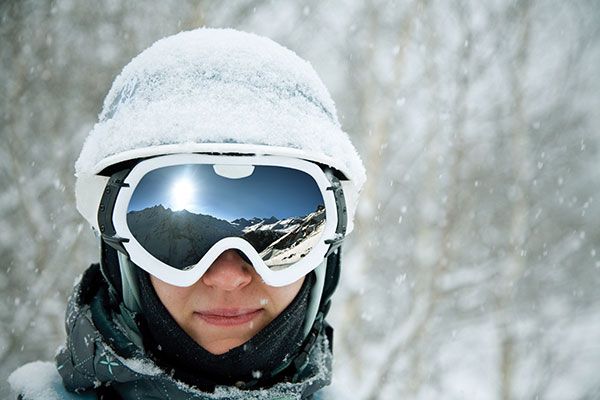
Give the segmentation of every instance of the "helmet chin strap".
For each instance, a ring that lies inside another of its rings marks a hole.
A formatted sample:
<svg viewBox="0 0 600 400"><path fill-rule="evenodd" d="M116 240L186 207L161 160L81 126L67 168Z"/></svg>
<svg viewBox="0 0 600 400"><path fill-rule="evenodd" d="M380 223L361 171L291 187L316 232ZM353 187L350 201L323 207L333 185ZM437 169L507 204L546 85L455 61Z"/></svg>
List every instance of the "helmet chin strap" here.
<svg viewBox="0 0 600 400"><path fill-rule="evenodd" d="M132 312L138 313L142 311L138 282L135 275L134 268L139 268L134 265L126 255L120 252L116 252L118 253L119 266L121 275L121 279L123 302L126 308Z"/></svg>
<svg viewBox="0 0 600 400"><path fill-rule="evenodd" d="M314 270L315 280L310 295L308 307L303 328L304 330L304 337L306 338L311 330L316 317L318 313L324 285L327 267L327 259L324 259L322 263Z"/></svg>

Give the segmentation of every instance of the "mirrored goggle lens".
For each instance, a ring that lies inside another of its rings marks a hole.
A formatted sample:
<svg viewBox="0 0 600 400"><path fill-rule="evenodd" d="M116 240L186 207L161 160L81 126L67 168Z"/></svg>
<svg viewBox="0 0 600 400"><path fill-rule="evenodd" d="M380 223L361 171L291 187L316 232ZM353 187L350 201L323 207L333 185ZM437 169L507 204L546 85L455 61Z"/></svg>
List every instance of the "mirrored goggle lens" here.
<svg viewBox="0 0 600 400"><path fill-rule="evenodd" d="M231 166L199 164L166 166L151 171L143 177L135 188L128 206L127 223L130 231L136 240L155 258L177 269L187 269L198 263L210 248L221 239L229 237L243 238L251 244L269 268L279 270L294 264L310 252L321 236L325 226L325 210L323 197L315 180L307 173L294 169L276 166Z"/></svg>

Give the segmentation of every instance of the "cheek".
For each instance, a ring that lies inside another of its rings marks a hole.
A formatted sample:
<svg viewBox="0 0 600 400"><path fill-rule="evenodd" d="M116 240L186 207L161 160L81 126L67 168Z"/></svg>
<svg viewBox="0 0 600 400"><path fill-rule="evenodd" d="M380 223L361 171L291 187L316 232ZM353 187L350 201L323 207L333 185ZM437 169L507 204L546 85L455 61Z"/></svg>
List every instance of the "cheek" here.
<svg viewBox="0 0 600 400"><path fill-rule="evenodd" d="M151 282L160 300L165 307L178 323L179 322L186 317L188 300L190 297L191 292L190 288L183 288L169 285L151 276Z"/></svg>
<svg viewBox="0 0 600 400"><path fill-rule="evenodd" d="M303 278L295 282L290 285L282 287L267 287L266 291L269 298L268 303L264 308L268 310L275 316L279 314L289 305L299 292L305 278Z"/></svg>

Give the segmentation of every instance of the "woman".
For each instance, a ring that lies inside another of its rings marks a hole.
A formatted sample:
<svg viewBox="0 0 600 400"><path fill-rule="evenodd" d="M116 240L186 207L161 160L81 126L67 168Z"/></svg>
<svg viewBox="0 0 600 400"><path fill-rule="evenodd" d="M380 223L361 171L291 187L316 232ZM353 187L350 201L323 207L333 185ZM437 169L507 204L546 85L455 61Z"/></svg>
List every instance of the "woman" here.
<svg viewBox="0 0 600 400"><path fill-rule="evenodd" d="M100 238L101 259L84 273L69 301L66 321L68 342L56 355L56 364L36 362L20 368L8 380L23 399L54 398L153 399L317 398L319 390L330 383L332 330L325 320L339 276L341 243L351 230L356 201L365 177L361 160L338 122L333 101L310 65L292 52L264 37L232 30L200 29L162 39L133 59L113 83L98 121L86 140L76 165L76 206Z"/></svg>

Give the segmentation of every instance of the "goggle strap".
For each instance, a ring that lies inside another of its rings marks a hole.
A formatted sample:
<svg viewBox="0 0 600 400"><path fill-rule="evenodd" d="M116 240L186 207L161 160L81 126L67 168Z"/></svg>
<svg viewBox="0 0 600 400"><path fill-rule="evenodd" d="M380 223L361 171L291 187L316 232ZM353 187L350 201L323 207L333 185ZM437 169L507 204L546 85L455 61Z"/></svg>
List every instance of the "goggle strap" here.
<svg viewBox="0 0 600 400"><path fill-rule="evenodd" d="M121 253L125 254L129 259L129 255L123 244L129 242L129 239L123 238L120 237L115 235L111 236L104 234L100 235L104 241L110 246Z"/></svg>
<svg viewBox="0 0 600 400"><path fill-rule="evenodd" d="M325 244L330 244L330 247L325 256L326 257L328 257L336 251L341 245L344 239L344 236L339 236L341 235L336 233L337 237L335 239L331 239L325 240Z"/></svg>
<svg viewBox="0 0 600 400"><path fill-rule="evenodd" d="M129 257L129 255L122 243L129 242L129 239L122 238L116 235L115 229L112 220L112 212L114 208L115 202L119 192L122 187L129 187L129 184L125 183L124 180L130 172L129 167L112 174L106 186L100 202L97 215L101 238L107 244L113 248Z"/></svg>
<svg viewBox="0 0 600 400"><path fill-rule="evenodd" d="M324 171L331 183L331 185L325 189L333 192L337 211L337 217L336 238L327 240L326 243L332 245L326 256L327 257L336 249L340 246L347 231L348 219L348 214L342 185L339 179L335 175L331 169L325 169Z"/></svg>
<svg viewBox="0 0 600 400"><path fill-rule="evenodd" d="M339 248L344 240L347 227L347 210L342 186L338 178L333 173L331 170L324 170L333 185L327 187L327 190L333 191L338 219L337 217L336 238L325 240L325 243L331 245L325 256L328 257L333 254L333 252Z"/></svg>

